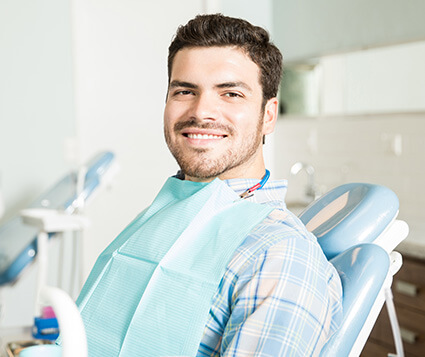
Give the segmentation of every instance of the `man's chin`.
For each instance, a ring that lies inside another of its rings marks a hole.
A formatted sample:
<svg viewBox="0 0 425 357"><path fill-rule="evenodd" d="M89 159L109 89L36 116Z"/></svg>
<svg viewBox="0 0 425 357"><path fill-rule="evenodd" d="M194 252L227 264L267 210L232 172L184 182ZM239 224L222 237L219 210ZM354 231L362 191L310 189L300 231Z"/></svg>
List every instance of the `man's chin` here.
<svg viewBox="0 0 425 357"><path fill-rule="evenodd" d="M220 172L209 170L184 170L184 168L182 168L182 170L186 177L187 178L189 177L194 179L197 181L209 181L221 175L222 172Z"/></svg>
<svg viewBox="0 0 425 357"><path fill-rule="evenodd" d="M207 180L211 180L219 176L226 171L227 167L218 165L208 165L208 161L195 162L195 160L190 161L183 163L178 163L181 169L185 175L196 179L202 181Z"/></svg>

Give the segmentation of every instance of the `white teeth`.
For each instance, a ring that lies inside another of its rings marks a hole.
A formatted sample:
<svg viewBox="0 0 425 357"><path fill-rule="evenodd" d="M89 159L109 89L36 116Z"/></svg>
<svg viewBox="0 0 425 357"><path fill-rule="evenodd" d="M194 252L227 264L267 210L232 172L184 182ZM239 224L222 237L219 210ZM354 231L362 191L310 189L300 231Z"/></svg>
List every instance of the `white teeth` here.
<svg viewBox="0 0 425 357"><path fill-rule="evenodd" d="M223 136L203 134L187 134L188 138L195 139L219 139L223 137Z"/></svg>

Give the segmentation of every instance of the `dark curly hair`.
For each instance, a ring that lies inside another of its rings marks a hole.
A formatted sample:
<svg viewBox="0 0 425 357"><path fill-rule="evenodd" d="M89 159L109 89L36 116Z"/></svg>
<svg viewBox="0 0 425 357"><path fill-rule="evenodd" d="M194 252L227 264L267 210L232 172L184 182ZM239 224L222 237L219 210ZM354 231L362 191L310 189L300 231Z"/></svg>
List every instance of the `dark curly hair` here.
<svg viewBox="0 0 425 357"><path fill-rule="evenodd" d="M282 55L279 50L270 40L269 34L265 29L253 25L246 20L225 16L221 14L214 14L210 15L198 15L186 24L178 28L175 36L168 49L168 80L170 81L174 57L180 49L193 47L234 46L243 50L260 69L260 82L263 94L263 107L269 99L277 96L279 86L282 72Z"/></svg>

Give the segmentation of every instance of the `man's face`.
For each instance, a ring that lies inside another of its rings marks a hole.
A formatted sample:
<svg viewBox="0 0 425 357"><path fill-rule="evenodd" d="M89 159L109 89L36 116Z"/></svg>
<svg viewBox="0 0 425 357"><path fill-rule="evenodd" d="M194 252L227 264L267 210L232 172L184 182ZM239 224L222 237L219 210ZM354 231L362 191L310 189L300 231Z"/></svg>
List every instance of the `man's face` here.
<svg viewBox="0 0 425 357"><path fill-rule="evenodd" d="M268 109L265 115L262 109L262 91L258 66L241 50L233 47L201 47L199 48L187 48L179 51L174 58L164 117L164 129L167 145L188 179L195 181L207 181L217 177L224 179L235 177L262 177L264 173L264 165L262 151L262 135L270 132L270 114ZM263 123L266 116L266 125Z"/></svg>

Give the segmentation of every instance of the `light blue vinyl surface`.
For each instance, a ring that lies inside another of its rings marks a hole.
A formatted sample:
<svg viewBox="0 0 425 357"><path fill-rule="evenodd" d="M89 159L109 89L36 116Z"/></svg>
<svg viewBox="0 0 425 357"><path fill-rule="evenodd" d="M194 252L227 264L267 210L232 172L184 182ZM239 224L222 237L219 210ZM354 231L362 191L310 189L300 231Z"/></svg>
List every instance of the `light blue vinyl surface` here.
<svg viewBox="0 0 425 357"><path fill-rule="evenodd" d="M321 356L331 357L348 356L361 330L382 287L389 270L390 262L388 253L382 248L372 243L389 225L394 219L398 213L399 203L397 196L388 188L377 185L361 183L350 183L338 187L330 191L312 204L300 215L300 219L317 238L325 254L337 270L341 279L343 291L343 320L339 329L327 343L321 352Z"/></svg>
<svg viewBox="0 0 425 357"><path fill-rule="evenodd" d="M334 334L321 351L321 356L332 357L348 356L365 322L383 284L388 272L390 263L389 257L383 248L371 243L365 243L353 247L335 257L331 262L337 270L341 279L343 290L343 321L338 331Z"/></svg>
<svg viewBox="0 0 425 357"><path fill-rule="evenodd" d="M338 187L330 191L314 202L298 217L317 238L328 259L332 258L356 244L372 242L379 236L395 217L398 211L399 203L397 196L389 189L383 186L361 183L350 183ZM308 228L316 219L320 224L314 224L314 229Z"/></svg>

